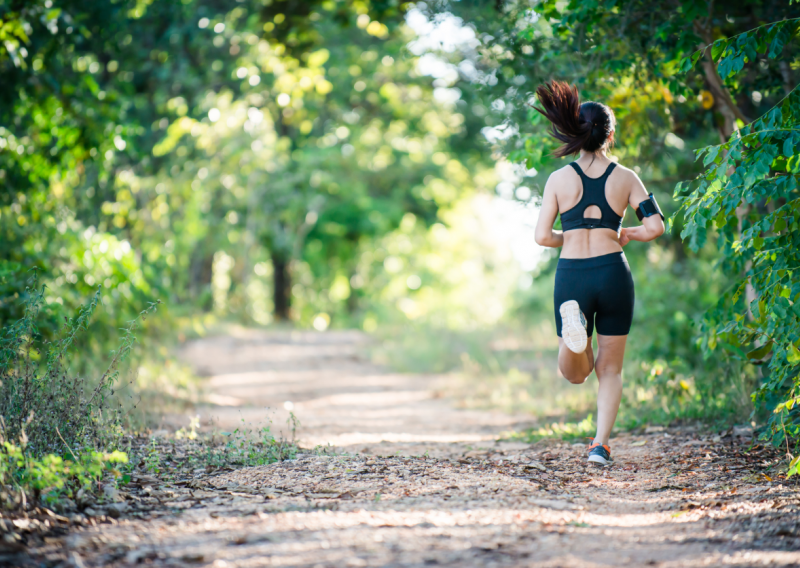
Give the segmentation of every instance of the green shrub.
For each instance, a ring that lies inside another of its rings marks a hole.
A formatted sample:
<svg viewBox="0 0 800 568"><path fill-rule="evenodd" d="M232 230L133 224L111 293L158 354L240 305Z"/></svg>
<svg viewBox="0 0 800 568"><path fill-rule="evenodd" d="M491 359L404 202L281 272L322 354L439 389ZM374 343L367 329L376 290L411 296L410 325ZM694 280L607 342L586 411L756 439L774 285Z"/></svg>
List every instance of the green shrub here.
<svg viewBox="0 0 800 568"><path fill-rule="evenodd" d="M67 318L58 335L51 341L43 340L37 328L37 320L43 304L45 287L38 288L35 275L25 297L23 318L0 331L0 432L4 440L14 443L18 440L27 455L39 457L49 454L59 455L86 448L93 450L109 447L112 438L118 434L123 411L114 395L119 386L121 365L128 357L135 342L134 333L142 320L155 310L157 303L153 303L123 329L123 337L104 373L98 378L82 377L70 372L69 363L70 350L78 334L85 329L100 300L100 288L73 318Z"/></svg>
<svg viewBox="0 0 800 568"><path fill-rule="evenodd" d="M786 95L758 118L747 125L741 120L726 142L697 149L697 159L702 158L704 169L694 180L678 184L674 192L685 223L680 235L694 251L716 236L722 269L730 283L714 308L707 313L700 328L699 344L705 354L724 349L733 358L761 366L760 379L752 399L767 411L769 417L761 437L791 452L791 440L800 445L800 306L800 285L795 275L800 258L800 200L797 196L800 171L800 88L786 86ZM784 48L800 31L800 18L793 18L758 27L732 37L718 39L684 60L683 68L686 72L710 53L720 77L733 91L756 62L766 69L768 60L776 59L787 65ZM793 461L792 471L797 472L797 462Z"/></svg>
<svg viewBox="0 0 800 568"><path fill-rule="evenodd" d="M51 453L41 458L32 457L23 445L16 445L6 441L0 441L0 501L6 509L26 508L29 503L53 504L63 497L74 497L79 490L93 486L93 482L98 481L106 474L118 475L117 464L126 463L128 458L125 453L117 451L106 453L94 451L86 451L77 456L72 455L73 460L65 459Z"/></svg>

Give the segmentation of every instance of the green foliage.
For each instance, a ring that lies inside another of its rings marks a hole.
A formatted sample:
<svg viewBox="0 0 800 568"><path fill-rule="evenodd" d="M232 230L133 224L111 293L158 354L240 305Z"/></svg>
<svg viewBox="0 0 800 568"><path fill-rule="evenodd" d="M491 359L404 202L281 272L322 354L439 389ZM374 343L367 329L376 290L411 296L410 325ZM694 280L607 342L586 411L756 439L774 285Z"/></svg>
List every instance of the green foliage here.
<svg viewBox="0 0 800 568"><path fill-rule="evenodd" d="M692 164L692 149L728 139L735 128L779 104L774 113L797 103L781 100L793 87L794 63L799 52L797 41L790 41L798 23L787 2L743 2L725 5L718 3L573 0L569 2L506 2L499 4L467 1L419 7L431 21L447 10L474 25L482 46L462 48L458 54L439 53L456 65L466 58L477 71L457 82L466 99L484 107L486 124L513 134L493 140L493 150L539 171L541 181L560 165L549 153L555 145L542 118L530 109L535 85L553 78L576 82L585 99L602 100L615 110L618 122L612 154L637 172L671 218L673 233L645 246L634 243L625 247L637 285L635 319L626 359L622 420L631 425L680 419L739 422L753 410L748 395L759 382L758 373L748 361L762 359L768 353L757 351L745 356L755 345L724 344L725 339L710 333L704 315L728 289L730 279L731 243L720 253L721 242L705 240L707 220L713 217L703 202L696 210L698 227L686 243L678 236L688 221L675 213L680 204L668 199L675 182L703 171L702 163ZM758 187L769 163L792 165L783 153L785 145L795 145L793 133L777 132L778 149L763 150L741 181ZM524 316L534 319L553 306L535 287L522 299ZM737 199L709 181L709 199ZM780 218L782 204L772 200L766 207ZM538 278L552 277L553 264L540 270ZM775 127L782 119L768 113L763 117ZM761 145L757 138L767 132L736 143ZM697 50L719 39L713 50ZM766 237L753 233L753 245ZM747 73L733 72L747 63ZM764 21L787 19L763 27ZM762 351L771 349L759 341ZM530 184L539 191L543 184Z"/></svg>
<svg viewBox="0 0 800 568"><path fill-rule="evenodd" d="M576 442L583 441L587 438L592 438L596 430L592 414L589 414L586 418L578 422L552 422L540 427L535 427L519 432L510 433L504 437L506 439L523 441L531 444L543 439L558 439Z"/></svg>
<svg viewBox="0 0 800 568"><path fill-rule="evenodd" d="M276 438L272 432L270 423L256 426L242 421L242 425L231 432L214 431L209 433L198 432L199 417L192 419L189 430L181 428L172 439L157 438L129 440L127 451L131 461L119 468L122 474L121 483L126 484L138 468L166 480L184 476L187 471L191 472L202 467L208 472L221 468L258 466L296 458L298 450L295 440L295 432L300 422L292 412L286 422L292 438Z"/></svg>
<svg viewBox="0 0 800 568"><path fill-rule="evenodd" d="M796 86L775 106L756 120L737 129L725 143L698 149L697 158L702 159L705 169L694 181L678 184L674 193L685 221L681 235L695 251L703 246L709 236L716 235L721 267L730 279L731 285L702 323L701 348L709 354L719 347L727 349L735 358L766 366L768 370L754 394L754 400L765 402L771 413L767 435L775 445L780 445L788 436L800 436L800 408L796 404L800 388L798 365L800 361L800 286L793 275L800 262L800 202L797 179L800 169L800 92ZM799 32L798 18L758 28L731 38L718 40L692 56L691 61L697 61L709 48L722 78L733 81L746 62L754 62L760 53L771 59L782 57L784 45Z"/></svg>
<svg viewBox="0 0 800 568"><path fill-rule="evenodd" d="M20 320L4 328L0 337L0 417L2 421L2 436L7 440L21 439L27 452L34 456L70 452L74 449L105 447L119 428L123 411L114 395L120 384L121 367L130 355L135 341L135 332L141 323L157 306L153 304L127 325L121 342L106 369L98 379L84 378L69 370L69 362L77 335L85 330L100 301L100 288L73 318L67 318L57 336L51 341L44 341L38 329L38 319L45 295L45 287L39 288L35 275L27 291L23 316Z"/></svg>
<svg viewBox="0 0 800 568"><path fill-rule="evenodd" d="M220 467L232 465L249 467L268 464L295 458L298 449L293 440L277 439L272 433L269 425L254 429L250 429L243 421L243 425L232 432L222 432L224 443L218 447L208 447L204 460L210 465ZM290 412L290 416L287 422L294 433L299 423L294 414Z"/></svg>
<svg viewBox="0 0 800 568"><path fill-rule="evenodd" d="M106 453L89 450L82 451L78 456L72 455L71 461L53 453L34 458L24 445L16 445L4 439L0 448L0 505L7 509L19 508L24 510L28 504L41 503L51 506L64 497L73 498L80 489L92 489L93 484L106 476L120 477L119 465L127 463L127 457L125 453L117 451Z"/></svg>
<svg viewBox="0 0 800 568"><path fill-rule="evenodd" d="M0 275L38 266L51 285L41 331L47 338L58 331L61 305L68 315L95 284L103 282L112 299L83 346L97 354L109 343L108 332L136 315L127 308L155 295L169 298L170 310L212 309L227 314L260 324L289 317L306 325L320 312L358 322L360 293L347 294L341 283L353 277L361 254L411 213L427 225L435 222L437 209L455 200L464 183L437 193L435 181L454 178L453 167L471 157L477 132L464 123L464 114L435 100L429 79L414 75L415 60L403 56L408 34L401 24L406 5L398 2L310 2L266 5L258 0L222 7L213 0L170 2L38 0L17 11L0 11L9 40L0 44L0 64L6 87L0 100L0 232L5 238L0 257ZM17 296L25 290L24 281L0 277L0 319L19 320ZM464 146L451 153L451 140Z"/></svg>

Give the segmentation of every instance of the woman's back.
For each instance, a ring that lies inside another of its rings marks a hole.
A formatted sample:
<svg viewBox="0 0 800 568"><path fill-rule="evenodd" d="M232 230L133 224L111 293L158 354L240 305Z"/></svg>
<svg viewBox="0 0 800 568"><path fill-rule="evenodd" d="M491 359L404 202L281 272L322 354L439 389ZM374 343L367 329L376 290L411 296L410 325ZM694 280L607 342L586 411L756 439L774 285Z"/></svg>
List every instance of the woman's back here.
<svg viewBox="0 0 800 568"><path fill-rule="evenodd" d="M630 200L636 186L643 186L634 172L613 162L604 156L584 156L575 162L578 168L567 166L556 171L548 179L547 186L551 186L557 202L558 212L562 217L564 241L561 253L561 258L587 258L622 251L617 228L610 228L615 221L619 224L629 204L636 207ZM596 226L592 228L567 228L567 218L571 221L570 225ZM583 180L579 171L588 179ZM602 222L602 226L594 225Z"/></svg>

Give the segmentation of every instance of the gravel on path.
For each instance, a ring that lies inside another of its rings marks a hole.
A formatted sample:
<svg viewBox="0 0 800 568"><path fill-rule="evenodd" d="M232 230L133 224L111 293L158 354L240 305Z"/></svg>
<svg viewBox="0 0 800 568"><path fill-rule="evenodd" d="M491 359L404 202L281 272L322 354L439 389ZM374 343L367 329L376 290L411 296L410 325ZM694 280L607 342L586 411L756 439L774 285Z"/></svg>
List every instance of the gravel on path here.
<svg viewBox="0 0 800 568"><path fill-rule="evenodd" d="M436 378L394 375L347 357L361 337L324 339L338 347L322 357L313 338L293 339L287 335L211 339L190 348L201 365L205 365L217 396L239 397L246 391L236 382L249 372L246 384L258 384L258 376L272 377L271 388L257 387L249 403L233 407L246 410L293 397L301 422L313 425L299 434L313 440L325 439L325 431L351 443L335 448L309 444L294 460L228 471L194 472L165 484L142 473L125 496L130 509L119 518L89 518L60 536L53 536L7 565L95 567L103 566L318 567L398 567L447 566L580 568L591 567L800 566L800 495L798 483L775 473L783 456L770 448L752 447L746 433L731 431L722 436L685 429L653 429L646 435L621 434L613 439L614 465L602 469L586 462L586 446L547 440L534 444L496 442L500 432L522 419L485 412L454 410L448 397L436 392ZM361 396L365 391L391 400L395 391L418 393L375 408L373 398ZM336 395L341 397L333 406L313 402ZM360 385L353 376L380 378ZM269 345L278 345L286 357L278 357ZM396 434L394 441L382 440L381 432Z"/></svg>

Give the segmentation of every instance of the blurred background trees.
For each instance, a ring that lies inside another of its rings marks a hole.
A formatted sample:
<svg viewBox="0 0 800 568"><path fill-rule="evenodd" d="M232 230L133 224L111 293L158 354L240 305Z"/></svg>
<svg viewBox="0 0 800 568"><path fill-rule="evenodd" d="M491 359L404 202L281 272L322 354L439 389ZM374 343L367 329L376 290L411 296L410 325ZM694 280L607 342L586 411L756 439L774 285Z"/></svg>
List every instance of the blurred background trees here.
<svg viewBox="0 0 800 568"><path fill-rule="evenodd" d="M784 29L776 44L762 51L732 42L741 58L730 57L731 74L717 65L727 52L700 47L794 15L786 2L553 2L449 2L236 0L110 0L86 3L67 0L0 1L0 235L0 317L5 325L19 319L31 268L48 284L41 334L46 337L102 284L102 302L83 344L86 361L107 349L115 330L158 297L167 308L146 322L149 339L203 331L221 318L259 326L284 321L303 328L356 327L400 340L403 361L424 350L430 369L478 369L493 375L533 376L516 358L552 358L552 274L557 253L538 250L531 237L540 192L549 173L565 163L550 156L555 144L531 103L536 85L552 77L577 83L585 98L606 101L619 117L614 156L637 172L671 218L672 231L654 244L626 247L637 281L636 331L629 345L626 399L630 424L688 418L744 423L756 417L750 395L766 377L745 355L750 348L700 322L747 266L728 261L730 238L704 225L681 236L687 222L672 197L675 184L703 172L692 151L727 139L782 100L798 83L797 27ZM771 203L765 194L746 211L736 210L717 225L745 231ZM513 387L536 397L535 381Z"/></svg>

